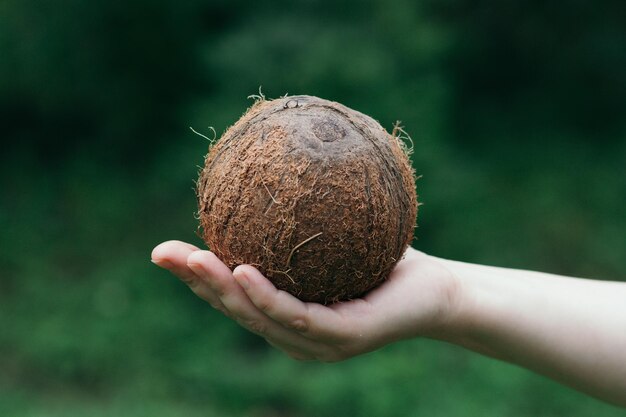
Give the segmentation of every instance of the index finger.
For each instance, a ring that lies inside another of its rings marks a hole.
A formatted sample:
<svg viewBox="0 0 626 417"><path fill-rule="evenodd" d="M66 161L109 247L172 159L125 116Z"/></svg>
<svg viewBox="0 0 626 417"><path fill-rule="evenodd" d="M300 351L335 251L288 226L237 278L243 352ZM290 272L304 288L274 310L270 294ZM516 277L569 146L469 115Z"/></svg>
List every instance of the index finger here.
<svg viewBox="0 0 626 417"><path fill-rule="evenodd" d="M200 249L186 242L171 240L162 243L155 247L150 255L153 263L168 270L177 276L188 285L193 283L196 279L194 272L189 269L186 262L188 255Z"/></svg>

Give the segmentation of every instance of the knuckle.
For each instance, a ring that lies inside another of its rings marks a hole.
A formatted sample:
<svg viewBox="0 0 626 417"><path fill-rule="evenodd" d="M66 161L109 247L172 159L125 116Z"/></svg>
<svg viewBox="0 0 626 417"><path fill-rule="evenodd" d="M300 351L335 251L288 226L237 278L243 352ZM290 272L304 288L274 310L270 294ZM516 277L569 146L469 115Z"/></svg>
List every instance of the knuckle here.
<svg viewBox="0 0 626 417"><path fill-rule="evenodd" d="M287 327L290 329L294 330L301 333L307 332L309 328L309 326L307 322L304 318L297 318L287 323Z"/></svg>
<svg viewBox="0 0 626 417"><path fill-rule="evenodd" d="M252 332L259 335L263 335L267 333L267 328L266 324L258 320L248 320L244 322L244 326L250 330Z"/></svg>
<svg viewBox="0 0 626 417"><path fill-rule="evenodd" d="M273 302L270 298L266 297L261 297L263 298L258 299L256 303L257 308L258 308L262 311L266 312L270 311L273 307Z"/></svg>
<svg viewBox="0 0 626 417"><path fill-rule="evenodd" d="M209 286L220 299L226 296L227 295L227 291L223 287L219 286Z"/></svg>

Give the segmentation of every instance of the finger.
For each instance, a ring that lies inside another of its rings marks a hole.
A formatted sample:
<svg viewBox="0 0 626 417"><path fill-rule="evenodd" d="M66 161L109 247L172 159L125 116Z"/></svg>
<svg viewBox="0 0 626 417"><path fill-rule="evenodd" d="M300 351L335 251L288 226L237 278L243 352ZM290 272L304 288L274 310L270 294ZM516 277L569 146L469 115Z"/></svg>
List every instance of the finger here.
<svg viewBox="0 0 626 417"><path fill-rule="evenodd" d="M189 285L198 277L188 267L186 261L188 256L193 252L199 250L197 247L181 241L168 241L160 244L153 249L151 256L152 262L161 267L167 269Z"/></svg>
<svg viewBox="0 0 626 417"><path fill-rule="evenodd" d="M345 317L337 311L316 303L305 303L288 293L278 289L254 267L247 265L241 265L234 270L234 277L244 290L253 304L265 314L288 329L293 330L310 339L326 342L335 342L345 340L347 336L351 335L352 326L347 323Z"/></svg>
<svg viewBox="0 0 626 417"><path fill-rule="evenodd" d="M198 296L209 303L213 307L228 315L228 312L219 299L213 292L210 286L206 283L191 270L187 264L187 260L190 254L200 250L196 247L188 243L177 241L168 241L157 246L152 253L152 260L155 264L168 270L178 277Z"/></svg>
<svg viewBox="0 0 626 417"><path fill-rule="evenodd" d="M162 250L167 250L167 248L176 247L182 247L187 248L192 251L200 250L198 247L192 244L183 241L177 240L171 240L163 242L155 247L153 251L153 255L158 252Z"/></svg>
<svg viewBox="0 0 626 417"><path fill-rule="evenodd" d="M228 310L241 325L254 333L260 335L286 350L296 350L302 352L307 352L314 355L324 350L322 345L306 338L295 332L284 327L266 315L254 305L248 296L234 278L230 269L219 260L216 255L208 251L196 251L189 256L188 264L193 271L207 281Z"/></svg>

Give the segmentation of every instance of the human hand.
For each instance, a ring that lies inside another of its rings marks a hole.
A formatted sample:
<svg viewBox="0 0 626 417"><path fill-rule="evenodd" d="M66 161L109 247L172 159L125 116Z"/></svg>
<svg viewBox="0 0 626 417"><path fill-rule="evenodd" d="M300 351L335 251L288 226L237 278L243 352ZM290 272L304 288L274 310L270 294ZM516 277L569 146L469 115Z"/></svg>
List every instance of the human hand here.
<svg viewBox="0 0 626 417"><path fill-rule="evenodd" d="M408 248L403 259L397 264L387 281L362 298L326 306L320 304L303 302L286 292L277 289L254 267L247 265L238 266L233 272L212 253L180 241L168 241L157 246L152 253L152 262L168 270L185 282L195 294L247 329L263 337L272 345L298 360L340 361L356 355L372 351L397 340L418 336L432 336L443 332L451 316L456 298L456 278L435 259L412 248Z"/></svg>

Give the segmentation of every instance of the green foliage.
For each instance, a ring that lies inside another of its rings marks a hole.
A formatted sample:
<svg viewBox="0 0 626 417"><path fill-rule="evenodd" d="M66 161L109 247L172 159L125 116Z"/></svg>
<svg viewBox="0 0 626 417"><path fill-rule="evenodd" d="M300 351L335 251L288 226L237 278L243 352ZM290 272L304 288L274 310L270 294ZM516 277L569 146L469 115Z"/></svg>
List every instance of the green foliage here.
<svg viewBox="0 0 626 417"><path fill-rule="evenodd" d="M150 248L164 239L181 239L201 244L195 235L193 181L209 143L187 129L222 131L239 117L261 85L266 95L311 94L335 100L373 116L390 130L398 118L414 140L413 164L420 178L418 189L422 203L415 246L427 252L450 258L608 279L623 279L625 270L626 132L626 55L622 52L626 35L622 1L608 0L601 7L589 2L506 2L345 0L280 2L139 0L134 2L6 0L0 3L0 249L0 415L21 416L212 416L448 416L556 416L619 415L619 411L528 372L440 343L414 339L344 363L330 365L292 362L207 307L172 278L149 263Z"/></svg>

